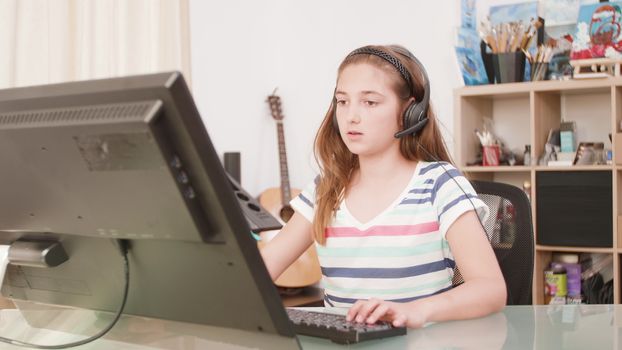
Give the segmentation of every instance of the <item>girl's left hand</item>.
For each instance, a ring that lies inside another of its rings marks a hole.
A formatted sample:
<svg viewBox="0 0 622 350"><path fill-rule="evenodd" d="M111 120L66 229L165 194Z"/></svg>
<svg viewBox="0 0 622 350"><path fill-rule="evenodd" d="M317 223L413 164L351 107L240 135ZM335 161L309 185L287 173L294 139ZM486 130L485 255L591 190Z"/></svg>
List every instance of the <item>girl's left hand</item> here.
<svg viewBox="0 0 622 350"><path fill-rule="evenodd" d="M347 320L361 323L365 322L369 324L372 324L381 319L392 323L393 326L398 327L421 328L427 320L421 309L417 310L416 302L410 303L397 303L374 298L367 300L358 300L349 310L346 316Z"/></svg>

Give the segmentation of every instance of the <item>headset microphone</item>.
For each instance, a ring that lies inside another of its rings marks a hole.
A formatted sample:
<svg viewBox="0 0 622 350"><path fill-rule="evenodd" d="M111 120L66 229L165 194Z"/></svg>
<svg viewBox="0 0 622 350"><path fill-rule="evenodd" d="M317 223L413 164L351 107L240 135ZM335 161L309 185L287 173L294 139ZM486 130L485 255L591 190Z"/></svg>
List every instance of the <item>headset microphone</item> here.
<svg viewBox="0 0 622 350"><path fill-rule="evenodd" d="M428 120L428 118L426 118L421 120L414 125L408 128L398 132L393 136L396 138L400 138L407 135L412 134L416 134L427 124Z"/></svg>

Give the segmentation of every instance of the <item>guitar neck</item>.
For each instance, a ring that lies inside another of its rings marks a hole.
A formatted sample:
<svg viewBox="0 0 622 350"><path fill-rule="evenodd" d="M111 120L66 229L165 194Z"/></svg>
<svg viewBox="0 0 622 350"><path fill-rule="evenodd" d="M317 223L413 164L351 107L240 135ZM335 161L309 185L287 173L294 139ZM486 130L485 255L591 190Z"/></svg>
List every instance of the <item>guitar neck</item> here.
<svg viewBox="0 0 622 350"><path fill-rule="evenodd" d="M280 170L281 190L281 200L283 205L288 204L291 199L291 192L289 180L286 151L285 144L283 124L280 119L277 123L277 130L279 153Z"/></svg>

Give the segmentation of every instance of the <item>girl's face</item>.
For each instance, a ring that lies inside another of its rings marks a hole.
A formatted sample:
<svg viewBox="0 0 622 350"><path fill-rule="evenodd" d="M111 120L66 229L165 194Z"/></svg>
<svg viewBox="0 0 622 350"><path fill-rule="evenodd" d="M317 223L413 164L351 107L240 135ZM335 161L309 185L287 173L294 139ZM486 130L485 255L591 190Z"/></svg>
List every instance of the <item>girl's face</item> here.
<svg viewBox="0 0 622 350"><path fill-rule="evenodd" d="M365 63L347 65L342 71L338 79L335 95L336 99L336 114L341 138L352 153L362 156L372 156L381 154L393 147L399 147L399 141L393 136L401 127L400 119L402 103L392 88L392 79L387 73L373 65Z"/></svg>

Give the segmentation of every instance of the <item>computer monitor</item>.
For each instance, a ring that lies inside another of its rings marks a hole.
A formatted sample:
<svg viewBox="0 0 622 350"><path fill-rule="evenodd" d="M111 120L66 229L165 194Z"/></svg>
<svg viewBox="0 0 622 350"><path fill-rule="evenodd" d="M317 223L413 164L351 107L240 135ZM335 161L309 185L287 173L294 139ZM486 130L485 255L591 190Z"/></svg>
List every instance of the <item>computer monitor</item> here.
<svg viewBox="0 0 622 350"><path fill-rule="evenodd" d="M124 285L123 262L116 243L118 239L130 240L130 291L125 313L129 314L274 334L295 348L298 344L277 292L264 265L246 219L250 214L239 206L244 194L227 177L182 75L177 72L0 90L0 243L29 242L60 242L69 259L56 267L9 266L2 288L3 295L18 299L98 310L117 310Z"/></svg>

